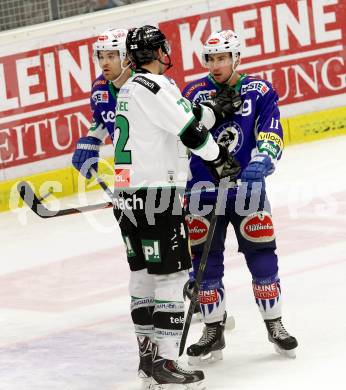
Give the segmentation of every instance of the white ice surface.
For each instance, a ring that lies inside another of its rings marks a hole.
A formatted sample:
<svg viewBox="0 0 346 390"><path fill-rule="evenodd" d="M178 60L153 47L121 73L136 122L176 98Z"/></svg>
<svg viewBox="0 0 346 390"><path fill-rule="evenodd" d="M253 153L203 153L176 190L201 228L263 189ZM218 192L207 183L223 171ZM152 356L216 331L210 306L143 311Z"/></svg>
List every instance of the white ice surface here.
<svg viewBox="0 0 346 390"><path fill-rule="evenodd" d="M111 209L47 220L40 219L27 209L22 209L16 212L0 213L0 390L134 390L140 388L136 374L137 362L137 348L130 317L127 284L129 273L119 230L113 218ZM269 195L272 205L277 238L280 272L284 300L283 317L285 326L299 341L296 360L291 360L276 354L267 339L265 328L252 296L251 278L241 255L236 253L236 245L233 230L229 231L227 242L225 283L228 295L227 308L235 318L236 329L226 334L227 347L224 353L224 360L205 368L208 390L309 389L346 388L343 370L346 364L346 136L287 148L275 174L268 179ZM202 324L193 322L187 344L195 341L200 335ZM105 200L102 192L88 194L89 202ZM76 199L63 200L61 207L71 206Z"/></svg>

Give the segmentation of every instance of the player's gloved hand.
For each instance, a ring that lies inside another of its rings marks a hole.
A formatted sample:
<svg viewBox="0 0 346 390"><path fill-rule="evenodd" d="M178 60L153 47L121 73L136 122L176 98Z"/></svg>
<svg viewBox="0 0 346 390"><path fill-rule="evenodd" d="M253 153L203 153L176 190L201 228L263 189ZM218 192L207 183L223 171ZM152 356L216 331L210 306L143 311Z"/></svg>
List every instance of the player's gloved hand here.
<svg viewBox="0 0 346 390"><path fill-rule="evenodd" d="M219 143L219 153L218 157L214 160L210 161L205 161L205 163L211 172L213 176L217 181L228 176L231 180L235 180L241 169L241 168L237 160L233 156L229 154L227 147Z"/></svg>
<svg viewBox="0 0 346 390"><path fill-rule="evenodd" d="M222 120L229 116L233 115L237 111L239 110L242 104L241 98L238 92L235 91L235 89L228 85L225 85L219 90L213 99L202 103L200 103L212 109L214 113L216 120Z"/></svg>
<svg viewBox="0 0 346 390"><path fill-rule="evenodd" d="M269 155L261 153L254 156L249 163L242 173L241 177L241 181L244 182L250 183L263 181L265 177L273 173L275 169L275 166L270 156Z"/></svg>
<svg viewBox="0 0 346 390"><path fill-rule="evenodd" d="M81 172L81 168L86 161L91 158L99 158L99 151L100 145L102 141L94 137L90 136L85 136L87 137L82 137L78 140L76 149L72 157L72 163L75 168L83 174L85 172ZM98 166L98 161L92 164L89 168L94 168L97 172ZM89 171L85 175L86 178L89 179L92 177Z"/></svg>

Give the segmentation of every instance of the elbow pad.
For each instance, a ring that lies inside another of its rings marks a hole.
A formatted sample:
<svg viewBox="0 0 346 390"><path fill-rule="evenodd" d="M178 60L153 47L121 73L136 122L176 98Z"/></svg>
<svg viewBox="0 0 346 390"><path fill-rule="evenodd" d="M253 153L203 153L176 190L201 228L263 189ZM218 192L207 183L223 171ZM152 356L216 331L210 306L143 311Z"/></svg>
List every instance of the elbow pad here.
<svg viewBox="0 0 346 390"><path fill-rule="evenodd" d="M180 138L183 144L190 149L197 149L201 147L205 142L207 139L209 133L206 127L195 119L189 125L180 136Z"/></svg>

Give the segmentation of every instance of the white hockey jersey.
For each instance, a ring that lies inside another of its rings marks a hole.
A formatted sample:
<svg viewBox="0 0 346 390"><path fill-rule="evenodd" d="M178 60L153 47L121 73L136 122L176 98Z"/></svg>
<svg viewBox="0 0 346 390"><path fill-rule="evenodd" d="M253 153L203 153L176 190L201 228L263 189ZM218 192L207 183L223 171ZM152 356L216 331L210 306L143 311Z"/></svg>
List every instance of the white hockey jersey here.
<svg viewBox="0 0 346 390"><path fill-rule="evenodd" d="M136 187L164 187L169 186L186 187L188 168L188 160L187 149L180 140L179 136L189 125L194 118L189 101L182 96L175 82L162 75L147 73L133 75L119 91L116 112L116 122L114 135L115 155L115 188Z"/></svg>

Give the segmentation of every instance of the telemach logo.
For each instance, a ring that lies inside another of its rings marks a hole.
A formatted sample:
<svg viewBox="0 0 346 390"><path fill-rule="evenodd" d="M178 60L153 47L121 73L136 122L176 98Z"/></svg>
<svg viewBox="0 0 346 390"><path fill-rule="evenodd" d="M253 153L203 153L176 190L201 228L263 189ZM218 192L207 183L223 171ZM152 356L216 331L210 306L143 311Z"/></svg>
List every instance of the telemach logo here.
<svg viewBox="0 0 346 390"><path fill-rule="evenodd" d="M128 198L114 198L114 207L121 210L140 210L144 209L144 202L142 198L138 197L135 194Z"/></svg>

